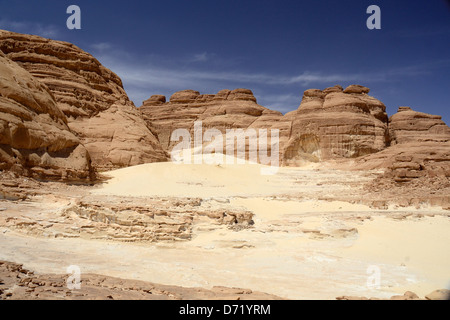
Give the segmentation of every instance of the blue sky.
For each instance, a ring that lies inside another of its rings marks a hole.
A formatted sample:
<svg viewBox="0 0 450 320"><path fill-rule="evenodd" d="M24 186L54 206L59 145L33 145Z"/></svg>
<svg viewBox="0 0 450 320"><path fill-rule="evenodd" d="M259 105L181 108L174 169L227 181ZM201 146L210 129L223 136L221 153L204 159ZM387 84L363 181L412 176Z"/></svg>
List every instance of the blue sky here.
<svg viewBox="0 0 450 320"><path fill-rule="evenodd" d="M74 43L91 54L121 77L128 94L137 106L153 94L163 94L168 97L177 90L192 89L205 93L215 93L222 89L247 88L252 89L260 104L284 113L298 108L304 90L311 88L321 89L338 84L342 85L361 84L371 88L371 95L384 102L391 116L399 106L410 106L419 111L442 115L445 122L450 125L450 5L445 0L369 0L318 0L312 1L290 0L239 0L210 0L94 1L62 0L46 1L0 0L0 29L33 34ZM82 14L82 30L68 30L66 8L72 4L80 6ZM367 30L367 7L374 4L381 8L382 30Z"/></svg>

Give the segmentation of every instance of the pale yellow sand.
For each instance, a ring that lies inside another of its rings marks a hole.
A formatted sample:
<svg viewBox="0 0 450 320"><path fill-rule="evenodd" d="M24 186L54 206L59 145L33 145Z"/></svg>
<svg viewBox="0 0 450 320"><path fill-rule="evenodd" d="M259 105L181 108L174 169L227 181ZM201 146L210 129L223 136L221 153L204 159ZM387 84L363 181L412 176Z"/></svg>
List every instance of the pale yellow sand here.
<svg viewBox="0 0 450 320"><path fill-rule="evenodd" d="M200 287L224 286L249 288L293 299L332 299L342 295L348 295L385 298L411 290L422 296L436 289L448 287L450 277L450 257L448 247L450 243L450 219L442 208L391 208L387 211L374 209L362 204L322 200L345 191L361 192L356 185L368 180L365 175L353 172L326 170L317 171L316 165L293 169L281 168L275 176L261 176L259 165L188 165L168 163L159 163L139 166L108 172L112 179L92 192L105 195L151 197L203 197L202 206L244 208L254 213L254 227L236 232L220 225L211 226L211 221L201 219L194 227L192 240L187 242L148 244L107 243L100 241L73 239L38 239L0 230L0 259L23 263L29 268L45 273L62 273L69 264L79 265L83 271L181 286ZM367 287L368 269L372 265L380 268L380 288ZM413 215L398 221L392 218L405 213ZM416 218L419 213L437 215L433 217Z"/></svg>
<svg viewBox="0 0 450 320"><path fill-rule="evenodd" d="M239 165L191 165L163 163L144 165L115 171L108 174L114 178L96 193L115 195L199 197L206 198L228 197L232 207L242 207L255 213L255 229L237 233L220 230L205 232L198 231L191 242L182 246L194 256L204 251L217 254L214 262L202 259L197 269L210 268L215 270L196 273L201 279L208 279L208 283L219 283L223 285L243 285L290 298L332 298L340 294L382 297L403 293L407 290L414 290L422 296L438 288L448 287L450 278L450 252L448 248L450 241L450 218L442 216L396 220L382 216L388 214L382 210L375 210L365 205L338 201L321 201L316 198L338 193L356 179L365 180L354 173L335 171L317 170L317 165L313 164L300 168L280 168L276 175L264 176L260 174L260 165L251 164ZM373 265L380 267L380 289L367 288L367 268ZM391 213L400 212L418 213L431 211L441 214L446 212L439 208L391 208ZM287 194L295 195L301 192L306 195L306 199L279 200L272 196ZM335 230L357 228L357 234L353 236L341 236ZM326 185L324 189L318 186L321 181L336 181L336 185ZM355 218L362 215L375 217L371 220L361 221ZM240 280L222 279L224 273ZM182 281L186 286L196 284ZM270 283L271 278L279 280Z"/></svg>
<svg viewBox="0 0 450 320"><path fill-rule="evenodd" d="M236 164L232 165L224 164L219 165L159 163L141 165L108 172L107 176L112 177L98 193L103 194L130 196L162 196L185 197L213 197L269 195L275 193L295 192L295 186L285 181L290 181L288 174L292 169L284 168L278 168L277 175L262 175L261 170L268 167L257 164L247 163L243 165ZM306 170L312 167L305 167L297 170Z"/></svg>
<svg viewBox="0 0 450 320"><path fill-rule="evenodd" d="M410 290L426 294L438 288L450 288L450 218L441 216L436 217L410 218L400 221L394 221L390 218L384 217L376 217L370 222L358 227L360 238L349 248L340 252L348 257L370 261L378 262L385 264L403 266L418 277L407 287L403 287L404 290ZM381 266L381 279L385 267Z"/></svg>
<svg viewBox="0 0 450 320"><path fill-rule="evenodd" d="M428 217L418 221L396 221L390 218L376 217L361 224L350 221L347 226L358 226L358 236L317 239L301 232L303 227L320 229L324 232L342 226L343 222L330 221L330 217L306 217L302 219L291 216L280 217L275 221L259 216L260 220L254 230L233 231L223 228L206 231L195 230L196 235L191 242L168 244L141 244L109 243L98 241L75 239L37 239L22 236L9 232L0 235L0 259L20 262L38 272L64 273L68 265L79 265L82 271L189 287L211 287L217 285L249 288L293 299L332 299L341 295L352 295L385 298L411 290L423 297L437 288L447 288L450 263L447 247L450 222L448 218L438 217ZM367 269L374 265L380 268L380 288L367 288ZM414 236L406 237L412 231ZM270 225L274 230L268 231Z"/></svg>

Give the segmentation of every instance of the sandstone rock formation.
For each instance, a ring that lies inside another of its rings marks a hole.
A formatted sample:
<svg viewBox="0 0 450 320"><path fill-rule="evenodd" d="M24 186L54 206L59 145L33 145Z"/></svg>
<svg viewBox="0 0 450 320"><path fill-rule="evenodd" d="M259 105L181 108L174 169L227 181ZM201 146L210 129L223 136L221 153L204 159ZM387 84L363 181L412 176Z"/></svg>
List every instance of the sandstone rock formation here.
<svg viewBox="0 0 450 320"><path fill-rule="evenodd" d="M68 127L65 115L61 112L48 88L36 79L32 75L17 64L9 59L0 50L0 170L11 170L19 174L38 178L72 180L89 180L93 178L93 171L90 164L90 157L86 149L80 141Z"/></svg>
<svg viewBox="0 0 450 320"><path fill-rule="evenodd" d="M250 89L223 90L215 94L201 94L197 91L187 90L174 93L167 102L165 96L155 95L145 101L140 109L136 108L126 95L119 77L103 66L93 57L72 44L0 30L0 50L6 54L1 61L11 60L30 73L24 76L16 67L10 70L9 82L29 81L35 83L25 89L19 87L18 92L32 91L39 108L19 96L8 93L9 87L0 88L6 93L2 97L3 104L2 135L2 167L25 171L34 176L74 177L85 178L90 175L89 156L92 160L92 167L103 170L169 159L169 153L179 141L171 141L171 134L177 129L187 129L194 139L194 123L201 120L204 131L213 128L224 134L230 129L254 129L257 135L260 129L279 129L279 164L295 166L307 161L324 161L334 159L358 159L355 168L388 168L387 176L397 183L409 182L424 177L449 181L450 128L439 117L414 111L407 107L400 107L399 112L388 119L385 106L381 101L369 96L369 88L354 84L344 89L340 86L305 91L299 108L284 115L259 105ZM32 115L17 111L11 104L13 100L36 113ZM255 146L246 138L246 152ZM268 156L274 149L273 140L267 147ZM19 122L25 124L28 133L17 127ZM220 142L224 152L227 141ZM51 121L41 116L48 113ZM50 127L41 127L46 122ZM39 122L41 129L35 129Z"/></svg>
<svg viewBox="0 0 450 320"><path fill-rule="evenodd" d="M450 139L449 128L441 121L439 117L413 111L406 107L400 107L399 112L391 117L389 123L389 128L391 140L391 146L377 153L360 158L352 165L354 170L385 169L384 174L377 179L368 184L366 188L368 192L376 192L384 195L384 200L398 198L396 202L404 206L412 205L417 207L425 203L450 209Z"/></svg>
<svg viewBox="0 0 450 320"><path fill-rule="evenodd" d="M57 181L47 181L43 182L22 177L15 177L12 172L4 172L0 171L0 235L4 227L25 235L47 238L82 238L82 239L148 243L188 241L195 237L196 228L203 223L207 225L210 230L225 227L231 230L236 231L253 228L254 222L254 215L251 211L238 207L217 206L204 202L202 198L146 197L99 195L91 195L92 190L90 186L82 186L75 184L68 184ZM48 214L49 203L57 203L65 198L63 206L56 215ZM28 205L36 199L48 199L34 206ZM16 200L26 200L27 205L17 204Z"/></svg>
<svg viewBox="0 0 450 320"><path fill-rule="evenodd" d="M278 129L280 133L279 145L280 163L293 166L309 161L317 162L325 160L353 158L358 160L357 168L369 169L388 168L388 175L396 182L407 182L425 175L440 177L445 179L449 177L449 148L450 130L440 117L414 111L407 107L400 107L399 112L388 119L385 105L380 101L368 95L369 89L359 85L352 85L344 89L339 85L322 90L314 89L305 91L301 105L298 109L284 115L258 105L251 91L246 89L223 90L215 95L201 95L198 91L188 90L175 93L167 103L164 96L156 95L147 100L140 109L145 119L155 126L155 130L165 150L169 152L178 141L170 141L170 135L176 129L184 128L189 130L193 139L195 121L202 121L203 129L218 128L223 134L228 129L238 128L245 129Z"/></svg>
<svg viewBox="0 0 450 320"><path fill-rule="evenodd" d="M102 65L92 56L70 43L45 39L37 36L24 35L6 31L0 31L0 50L4 52L8 58L16 62L49 88L56 101L56 105L67 116L69 127L74 131L91 155L93 166L101 170L158 161L165 161L167 157L161 148L157 139L153 134L150 124L143 121L138 110L129 99L123 88L120 78Z"/></svg>
<svg viewBox="0 0 450 320"><path fill-rule="evenodd" d="M353 85L344 90L339 86L320 90L314 89L306 91L300 108L283 116L281 113L267 109L257 104L256 99L249 89L223 90L215 95L201 95L198 91L188 90L175 93L167 103L164 96L156 95L145 101L140 109L144 117L149 123L153 124L164 149L170 151L176 142L170 141L170 135L176 129L184 128L190 130L192 136L194 121L203 121L203 128L217 128L223 133L228 129L279 129L279 141L280 163L295 165L303 161L317 161L338 158L354 158L383 150L389 143L388 120L384 104L378 100L367 95L369 89L361 86ZM271 151L273 146L269 145L267 150Z"/></svg>
<svg viewBox="0 0 450 320"><path fill-rule="evenodd" d="M68 275L48 274L36 274L32 271L26 269L20 264L0 260L0 300L125 300L248 300L276 300L281 298L273 295L246 289L221 287L217 286L211 289L195 288L188 288L151 283L137 280L129 280L93 274L83 274L80 281L81 285L80 289L69 290L67 286Z"/></svg>
<svg viewBox="0 0 450 320"><path fill-rule="evenodd" d="M378 153L361 159L365 164L367 168L371 168L381 167L391 169L386 173L397 182L408 182L414 179L423 177L434 178L442 178L448 185L450 174L450 128L442 121L440 116L436 116L414 111L408 107L400 107L397 113L390 117L389 122L389 129L391 141L391 147Z"/></svg>
<svg viewBox="0 0 450 320"><path fill-rule="evenodd" d="M389 129L391 141L391 144L395 144L413 142L440 142L445 143L449 141L450 129L442 120L441 116L432 115L412 110L410 107L400 107L397 113L392 116L389 120Z"/></svg>
<svg viewBox="0 0 450 320"><path fill-rule="evenodd" d="M323 90L312 89L305 91L302 102L298 110L288 113L285 117L291 121L292 127L288 142L284 147L284 164L294 164L300 160L305 159L311 161L327 160L335 158L354 158L384 150L389 143L386 108L382 102L368 95L369 89L361 86L353 85L345 89L337 86Z"/></svg>
<svg viewBox="0 0 450 320"><path fill-rule="evenodd" d="M170 151L179 141L171 141L171 135L174 130L179 129L185 129L191 132L192 139L194 136L194 124L197 120L202 122L202 126L205 131L211 128L218 129L222 134L226 134L227 129L244 129L252 128L256 129L272 127L276 121L282 118L282 113L259 106L251 90L245 89L237 89L235 90L222 90L215 95L211 94L201 94L197 91L191 90L186 90L174 93L171 97L169 102L165 102L166 100L164 96L156 95L145 101L140 109L145 120L154 126L157 135L164 149ZM247 148L249 143L247 138Z"/></svg>

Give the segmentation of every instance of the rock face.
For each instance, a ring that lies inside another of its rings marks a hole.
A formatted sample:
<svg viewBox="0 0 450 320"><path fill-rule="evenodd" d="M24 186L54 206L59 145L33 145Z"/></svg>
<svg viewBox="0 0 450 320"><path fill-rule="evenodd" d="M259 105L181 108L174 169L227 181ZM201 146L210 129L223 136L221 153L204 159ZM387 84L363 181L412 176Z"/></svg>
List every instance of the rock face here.
<svg viewBox="0 0 450 320"><path fill-rule="evenodd" d="M412 179L419 178L426 175L433 177L438 176L450 178L450 128L442 121L440 116L431 115L424 113L414 111L408 107L400 107L397 114L393 115L389 121L389 127L391 139L391 143L398 145L392 148L400 155L395 156L391 168L396 182L407 182Z"/></svg>
<svg viewBox="0 0 450 320"><path fill-rule="evenodd" d="M170 141L171 134L175 129L184 128L190 130L193 137L193 126L195 121L202 121L204 129L215 128L225 133L226 129L279 129L279 147L280 163L287 165L296 165L304 161L317 161L338 158L354 158L380 151L389 145L388 119L384 104L378 100L367 95L369 88L354 85L344 89L338 86L323 90L314 89L306 91L299 109L284 116L278 112L267 109L257 104L252 92L247 89L223 90L214 95L201 95L198 91L188 90L175 93L166 104L164 96L156 95L147 100L140 109L147 121L154 125L159 139L164 149L170 151L175 143ZM274 146L269 145L269 150Z"/></svg>
<svg viewBox="0 0 450 320"><path fill-rule="evenodd" d="M367 95L370 89L360 86L353 85L344 90L340 85L322 90L313 89L305 91L302 102L298 110L288 113L285 117L293 123L289 139L284 148L284 164L295 164L302 160L317 161L338 158L355 158L383 150L389 143L387 124L387 117L384 104L378 100Z"/></svg>
<svg viewBox="0 0 450 320"><path fill-rule="evenodd" d="M440 117L414 111L407 107L400 107L399 112L388 119L384 103L368 95L369 88L359 85L352 85L344 89L340 86L305 91L299 108L285 115L259 105L250 89L221 90L216 94L201 94L197 91L187 90L174 93L167 103L166 96L155 95L146 100L140 109L136 108L125 93L120 78L102 65L92 56L72 44L0 30L0 46L2 69L0 136L2 168L24 171L31 175L87 179L93 173L92 169L105 170L153 162L170 160L169 153L180 141L171 141L171 135L177 129L186 129L193 140L196 135L194 122L202 122L202 130L215 129L225 135L229 129L242 129L248 133L253 130L258 137L262 129L279 129L279 144L276 150L272 140L265 148L267 156L278 149L279 164L296 166L306 161L321 161L333 159L358 158L359 167L390 168L389 173L396 183L406 182L423 177L450 177L450 130ZM245 141L246 153L257 148L260 152L257 161L261 162L261 146L253 144L247 135ZM213 141L225 150L227 141ZM210 143L203 140L203 146Z"/></svg>
<svg viewBox="0 0 450 320"><path fill-rule="evenodd" d="M314 89L305 91L300 107L284 116L278 112L270 110L258 105L251 91L247 89L223 90L214 95L208 94L201 94L197 91L187 90L174 93L168 103L164 96L156 95L147 100L140 109L147 122L153 125L164 150L170 151L178 141L170 141L172 132L176 129L187 129L194 138L194 121L202 121L203 129L215 128L224 133L229 129L279 129L279 162L284 165L298 165L306 161L318 161L334 159L357 158L373 155L371 162L375 167L391 168L396 174L396 182L406 181L421 176L423 168L423 160L428 161L427 167L445 176L446 169L438 163L443 160L447 161L449 134L449 129L440 117L413 111L402 106L397 114L388 119L385 105L380 101L368 95L369 89L359 85L352 85L344 89L339 85L322 90ZM434 167L433 160L439 165ZM408 148L415 151L409 153ZM270 144L268 149L274 148Z"/></svg>
<svg viewBox="0 0 450 320"><path fill-rule="evenodd" d="M443 180L439 183L449 186L450 170L450 128L442 121L440 116L436 116L414 111L408 107L400 107L397 113L392 116L389 120L389 129L391 141L391 147L378 153L362 158L365 167L370 168L374 168L379 167L388 168L387 176L394 179L395 182L400 183L409 182L416 179L421 180L421 184L425 186L431 181L436 185L438 179Z"/></svg>
<svg viewBox="0 0 450 320"><path fill-rule="evenodd" d="M94 178L94 173L90 164L90 157L86 149L81 143L78 137L69 129L65 115L60 111L54 98L47 87L36 79L32 75L17 64L9 59L0 50L0 170L11 170L19 174L39 178L70 180L89 180Z"/></svg>
<svg viewBox="0 0 450 320"><path fill-rule="evenodd" d="M165 96L156 95L145 101L143 105L140 109L145 120L154 126L158 138L165 150L170 151L179 141L171 141L171 136L175 129L185 129L189 131L193 140L194 134L194 124L197 120L202 122L202 126L205 131L211 128L219 130L222 134L226 134L227 129L247 129L251 128L258 129L272 127L277 121L283 117L280 112L270 110L259 105L251 90L245 89L238 89L234 90L223 90L215 94L201 94L197 91L191 90L186 90L174 93L171 97L169 102L165 102Z"/></svg>
<svg viewBox="0 0 450 320"><path fill-rule="evenodd" d="M157 139L153 134L151 126L142 119L139 112L126 95L119 77L103 66L92 56L70 43L50 40L36 36L24 35L0 30L0 50L4 52L8 58L16 62L49 88L56 101L57 107L66 115L70 129L74 131L91 155L93 166L101 170L166 160L167 158Z"/></svg>
<svg viewBox="0 0 450 320"><path fill-rule="evenodd" d="M400 107L397 113L389 119L389 130L392 144L406 143L411 142L441 142L445 143L449 141L450 129L442 120L441 116L432 115L420 112L417 112L408 107Z"/></svg>

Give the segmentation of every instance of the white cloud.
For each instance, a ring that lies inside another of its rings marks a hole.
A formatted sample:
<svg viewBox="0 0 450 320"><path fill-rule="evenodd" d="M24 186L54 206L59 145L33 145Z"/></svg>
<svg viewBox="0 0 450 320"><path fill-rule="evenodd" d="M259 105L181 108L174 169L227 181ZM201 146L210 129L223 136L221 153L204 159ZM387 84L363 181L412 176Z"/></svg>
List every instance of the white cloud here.
<svg viewBox="0 0 450 320"><path fill-rule="evenodd" d="M195 62L205 62L209 60L209 56L205 51L204 53L196 54L194 54L193 59L190 61Z"/></svg>
<svg viewBox="0 0 450 320"><path fill-rule="evenodd" d="M112 47L113 46L109 43L101 42L103 43L98 43L91 45L91 48L97 52L103 52L111 49Z"/></svg>
<svg viewBox="0 0 450 320"><path fill-rule="evenodd" d="M297 108L302 97L301 87L313 87L322 88L338 84L344 85L353 83L367 85L376 82L387 82L404 77L417 76L431 73L432 69L444 64L448 65L450 61L441 61L420 65L386 69L373 72L347 73L330 73L306 71L300 74L289 75L283 74L259 73L249 73L233 70L223 71L227 68L204 70L206 65L202 64L203 68L190 64L186 65L186 59L181 58L177 61L157 56L138 57L131 53L118 50L109 44L100 43L92 46L96 52L95 56L103 64L117 74L123 81L127 93L137 106L154 94L163 94L169 97L173 93L180 90L189 89L199 90L203 93L214 93L222 89L233 89L241 87L252 89L259 103L267 107L286 112ZM204 60L208 62L208 53L195 55L198 61ZM273 94L277 92L284 92L281 94Z"/></svg>
<svg viewBox="0 0 450 320"><path fill-rule="evenodd" d="M40 23L19 21L13 21L5 19L0 19L0 29L6 30L19 33L31 34L41 36L45 38L57 38L60 34L59 28L53 25L45 25Z"/></svg>

